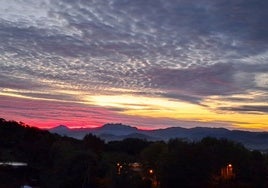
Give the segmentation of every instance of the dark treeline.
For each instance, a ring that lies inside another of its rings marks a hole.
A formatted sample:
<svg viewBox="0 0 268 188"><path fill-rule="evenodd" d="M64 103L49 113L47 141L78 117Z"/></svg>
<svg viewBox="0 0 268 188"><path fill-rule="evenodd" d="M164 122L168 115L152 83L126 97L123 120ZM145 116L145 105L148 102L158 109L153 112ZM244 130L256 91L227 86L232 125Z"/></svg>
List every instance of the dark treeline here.
<svg viewBox="0 0 268 188"><path fill-rule="evenodd" d="M28 163L27 167L14 167L6 165L0 165L0 183L1 187L9 188L18 187L24 184L28 184L34 187L51 188L71 188L75 187L88 188L165 188L192 187L268 187L268 156L258 151L250 151L238 143L223 139L219 140L214 138L207 137L198 142L189 142L179 139L173 139L168 142L150 142L145 140L133 139L126 139L122 141L114 141L107 143L95 136L90 134L86 135L83 140L78 140L49 133L50 132L27 126L22 123L0 119L0 162L10 162L14 161Z"/></svg>

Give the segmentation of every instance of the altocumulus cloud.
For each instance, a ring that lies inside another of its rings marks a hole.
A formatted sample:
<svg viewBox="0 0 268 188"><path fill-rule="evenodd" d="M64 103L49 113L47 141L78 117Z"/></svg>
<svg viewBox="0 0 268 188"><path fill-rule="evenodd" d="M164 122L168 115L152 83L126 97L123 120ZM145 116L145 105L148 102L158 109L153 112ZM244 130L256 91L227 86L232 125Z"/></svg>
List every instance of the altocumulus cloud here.
<svg viewBox="0 0 268 188"><path fill-rule="evenodd" d="M61 89L82 91L89 94L99 93L112 94L117 93L110 88L119 88L135 92L142 90L145 95L156 95L173 99L177 99L206 106L206 98L217 96L222 100L233 101L232 96L238 94L249 96L253 93L258 93L258 102L266 103L268 85L267 81L268 77L267 63L268 59L268 2L261 0L246 0L242 1L222 0L215 1L211 0L198 1L194 0L92 0L88 1L84 0L75 1L65 0L42 0L38 1L30 0L20 1L12 0L0 2L0 88L5 89L11 89L24 95L40 98L52 98L59 99L59 93L51 94L42 93ZM221 105L220 110L239 110L246 111L251 109L246 106L236 109ZM267 112L266 107L257 108L253 111ZM70 96L66 95L64 100L69 100ZM37 91L30 94L26 90ZM243 100L249 104L253 100Z"/></svg>

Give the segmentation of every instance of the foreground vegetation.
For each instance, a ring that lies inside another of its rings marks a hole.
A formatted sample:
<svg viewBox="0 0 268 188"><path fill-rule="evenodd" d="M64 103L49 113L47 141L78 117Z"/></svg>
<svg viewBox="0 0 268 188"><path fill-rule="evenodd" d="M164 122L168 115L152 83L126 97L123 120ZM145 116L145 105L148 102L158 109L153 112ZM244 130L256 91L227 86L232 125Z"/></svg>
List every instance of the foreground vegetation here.
<svg viewBox="0 0 268 188"><path fill-rule="evenodd" d="M122 141L114 141L107 143L95 136L90 134L86 135L83 140L78 140L49 133L50 132L27 126L22 123L0 119L0 162L10 162L14 161L27 163L27 166L20 167L16 167L5 165L0 166L0 185L7 188L12 187L18 187L23 184L28 184L34 187L51 188L87 187L94 188L152 188L205 187L268 187L268 156L258 151L250 151L238 143L222 139L205 138L199 142L189 142L178 139L174 139L167 142L150 142L145 140L133 139L126 139Z"/></svg>

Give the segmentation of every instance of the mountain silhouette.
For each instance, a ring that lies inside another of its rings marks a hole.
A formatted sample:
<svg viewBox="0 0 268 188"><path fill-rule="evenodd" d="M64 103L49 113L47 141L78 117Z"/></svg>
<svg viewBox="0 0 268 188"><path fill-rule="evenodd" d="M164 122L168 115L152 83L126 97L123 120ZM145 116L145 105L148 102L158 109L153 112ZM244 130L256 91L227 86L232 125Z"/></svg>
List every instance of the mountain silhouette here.
<svg viewBox="0 0 268 188"><path fill-rule="evenodd" d="M190 141L198 141L205 137L223 138L242 143L248 148L251 149L268 150L268 132L255 132L235 130L230 130L223 128L197 127L192 128L172 127L162 129L148 130L142 130L135 127L130 126L119 123L109 123L111 124L106 124L101 127L95 128L87 128L71 129L63 125L58 126L48 130L51 131L50 132L72 137L78 139L83 139L84 136L89 133L93 134L101 138L106 141L122 140L126 138L138 138L147 140L152 141L160 140L167 141L171 139L178 138Z"/></svg>

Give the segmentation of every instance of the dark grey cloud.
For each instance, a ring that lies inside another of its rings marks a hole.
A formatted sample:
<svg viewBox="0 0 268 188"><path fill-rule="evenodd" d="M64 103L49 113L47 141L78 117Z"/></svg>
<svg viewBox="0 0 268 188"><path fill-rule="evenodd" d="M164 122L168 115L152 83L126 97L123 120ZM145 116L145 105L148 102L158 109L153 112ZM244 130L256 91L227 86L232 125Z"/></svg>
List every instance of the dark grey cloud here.
<svg viewBox="0 0 268 188"><path fill-rule="evenodd" d="M18 77L13 76L11 72L8 73L4 75L0 74L0 89L8 88L9 89L17 89L32 90L37 89L37 90L41 88L41 84L40 83L36 83L34 80L28 79L22 79Z"/></svg>
<svg viewBox="0 0 268 188"><path fill-rule="evenodd" d="M160 69L152 70L151 74L152 80L158 87L165 89L176 89L180 90L200 96L219 95L225 95L232 94L237 92L239 93L241 92L235 83L233 76L235 73L235 71L232 64L218 64L208 67L199 67L191 69L182 69L178 70L170 69Z"/></svg>
<svg viewBox="0 0 268 188"><path fill-rule="evenodd" d="M201 104L202 100L202 97L199 96L199 98L196 94L196 96L192 95L191 97L191 95L181 94L181 91L175 92L177 91L168 91L165 93L159 94L159 95L164 97L166 98L178 100L190 102L194 104L196 104L203 105Z"/></svg>
<svg viewBox="0 0 268 188"><path fill-rule="evenodd" d="M210 96L222 96L226 99L228 95L243 94L248 94L251 92L259 92L263 94L263 96L267 96L267 91L268 85L267 78L267 64L243 64L239 62L233 63L220 63L209 66L184 69L169 69L165 68L153 69L148 72L152 82L155 86L167 92L164 96L196 103L202 103L203 99ZM245 101L253 102L253 100L260 102L261 101L266 102L266 98L262 97L258 98L255 95L254 98L248 96L248 99L242 98ZM229 97L228 101L236 101L241 100L238 98Z"/></svg>
<svg viewBox="0 0 268 188"><path fill-rule="evenodd" d="M251 113L255 114L256 113L260 113L267 114L268 112L268 105L254 105L256 106L250 105L242 105L244 106L230 107L223 107L219 108L219 110L228 111L232 111L246 113Z"/></svg>

